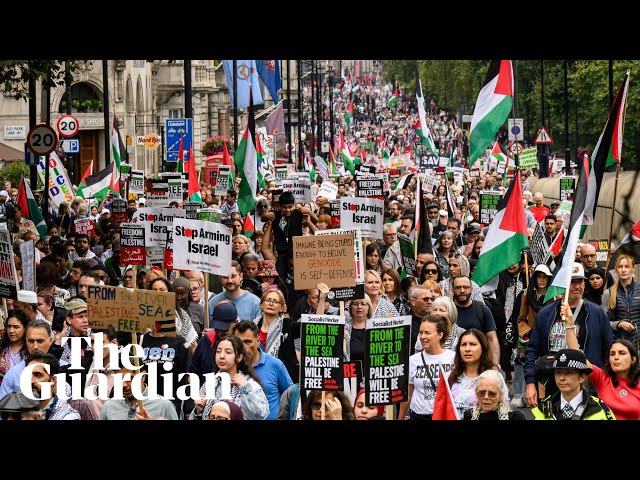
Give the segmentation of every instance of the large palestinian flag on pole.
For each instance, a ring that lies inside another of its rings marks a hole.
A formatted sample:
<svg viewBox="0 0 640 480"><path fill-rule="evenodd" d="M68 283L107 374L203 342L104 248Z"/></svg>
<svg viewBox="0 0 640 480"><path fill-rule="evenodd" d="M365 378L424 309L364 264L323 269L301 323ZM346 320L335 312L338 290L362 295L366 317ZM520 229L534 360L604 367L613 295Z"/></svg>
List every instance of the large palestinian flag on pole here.
<svg viewBox="0 0 640 480"><path fill-rule="evenodd" d="M567 228L568 235L561 252L554 260L556 265L553 272L553 278L549 286L543 303L553 298L558 295L562 295L569 289L574 266L576 251L584 215L585 206L585 202L587 194L587 180L586 173L583 168L580 173L576 187L574 197L569 224Z"/></svg>
<svg viewBox="0 0 640 480"><path fill-rule="evenodd" d="M488 230L484 244L479 257L476 269L473 275L473 280L481 287L510 266L521 261L521 251L529 245L525 214L521 196L521 184L520 175L516 174L506 194L499 202L497 206L497 212Z"/></svg>
<svg viewBox="0 0 640 480"><path fill-rule="evenodd" d="M243 216L255 209L255 202L258 180L258 155L255 141L256 137L255 132L255 121L252 96L250 92L249 101L248 123L244 133L242 139L234 156L234 160L237 171L241 179L241 182L239 187L238 204L240 211Z"/></svg>
<svg viewBox="0 0 640 480"><path fill-rule="evenodd" d="M396 88L393 94L389 99L387 102L387 107L390 107L398 101L399 97L398 89Z"/></svg>
<svg viewBox="0 0 640 480"><path fill-rule="evenodd" d="M499 127L503 125L512 108L513 88L513 74L511 60L494 60L490 65L484 85L479 93L472 118L470 134L470 148L469 165L471 166L480 156L484 156L484 152L494 140Z"/></svg>
<svg viewBox="0 0 640 480"><path fill-rule="evenodd" d="M17 203L20 207L21 213L23 217L32 221L36 227L39 234L40 238L44 238L48 232L48 228L43 218L41 210L36 201L28 184L23 175L19 186Z"/></svg>
<svg viewBox="0 0 640 480"><path fill-rule="evenodd" d="M624 80L619 88L603 131L592 154L588 181L586 185L587 191L584 213L586 225L590 225L594 222L599 194L605 168L620 161L622 145L627 92L629 80L629 71Z"/></svg>
<svg viewBox="0 0 640 480"><path fill-rule="evenodd" d="M112 185L113 185L119 182L113 182L113 175L116 169L114 161L112 162L102 170L101 170L87 177L84 177L82 182L79 186L76 195L86 199L93 197L100 201L102 201L112 189Z"/></svg>

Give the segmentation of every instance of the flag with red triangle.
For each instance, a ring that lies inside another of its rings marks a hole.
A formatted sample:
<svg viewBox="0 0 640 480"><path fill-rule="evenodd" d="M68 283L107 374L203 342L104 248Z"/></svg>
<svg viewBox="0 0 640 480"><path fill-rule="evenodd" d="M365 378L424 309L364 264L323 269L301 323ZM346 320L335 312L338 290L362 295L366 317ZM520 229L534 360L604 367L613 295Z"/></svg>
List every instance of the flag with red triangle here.
<svg viewBox="0 0 640 480"><path fill-rule="evenodd" d="M559 233L556 236L549 247L550 252L551 252L555 255L553 256L557 256L560 254L564 240L565 236L565 228L561 228Z"/></svg>
<svg viewBox="0 0 640 480"><path fill-rule="evenodd" d="M354 125L354 121L353 117L354 115L354 108L353 101L350 101L346 111L345 118L346 123L349 128L353 127Z"/></svg>
<svg viewBox="0 0 640 480"><path fill-rule="evenodd" d="M203 202L200 194L200 186L198 174L196 169L195 162L192 145L189 145L189 151L188 166L187 171L189 175L188 178L188 200L192 202Z"/></svg>
<svg viewBox="0 0 640 480"><path fill-rule="evenodd" d="M621 253L625 253L633 256L636 264L640 263L640 221L637 221L627 235L622 240L617 251Z"/></svg>
<svg viewBox="0 0 640 480"><path fill-rule="evenodd" d="M77 191L81 191L83 189L87 186L86 180L89 176L93 175L93 161L92 159L84 174L78 186Z"/></svg>
<svg viewBox="0 0 640 480"><path fill-rule="evenodd" d="M433 409L432 420L459 420L458 411L455 405L448 382L444 375L443 365L440 363L439 374L439 381L437 386Z"/></svg>
<svg viewBox="0 0 640 480"><path fill-rule="evenodd" d="M252 217L252 212L248 212L245 217L243 230L244 228L244 235L249 238L251 238L255 232L255 226Z"/></svg>

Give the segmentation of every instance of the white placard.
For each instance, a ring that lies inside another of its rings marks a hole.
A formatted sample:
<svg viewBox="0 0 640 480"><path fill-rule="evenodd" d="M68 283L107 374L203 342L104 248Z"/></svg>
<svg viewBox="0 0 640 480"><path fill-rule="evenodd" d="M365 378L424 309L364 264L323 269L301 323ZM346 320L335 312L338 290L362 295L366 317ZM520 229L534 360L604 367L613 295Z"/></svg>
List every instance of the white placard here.
<svg viewBox="0 0 640 480"><path fill-rule="evenodd" d="M295 203L309 203L312 201L311 196L311 182L308 180L299 180L286 178L280 182L283 191L289 191L293 194L295 199Z"/></svg>
<svg viewBox="0 0 640 480"><path fill-rule="evenodd" d="M354 197L342 197L340 209L340 226L343 228L360 228L363 237L371 237L382 240L383 236L384 206L384 200L373 199Z"/></svg>
<svg viewBox="0 0 640 480"><path fill-rule="evenodd" d="M317 194L317 197L321 196L329 199L330 200L336 200L338 191L338 187L335 183L328 181L323 181Z"/></svg>
<svg viewBox="0 0 640 480"><path fill-rule="evenodd" d="M173 241L173 264L175 269L182 270L197 270L213 274L226 276L230 274L232 254L231 247L231 234L226 226L219 223L204 221L176 218L174 222Z"/></svg>
<svg viewBox="0 0 640 480"><path fill-rule="evenodd" d="M33 240L28 240L30 241L20 244L20 251L22 263L23 283L22 289L35 292L35 281L34 262L35 246Z"/></svg>
<svg viewBox="0 0 640 480"><path fill-rule="evenodd" d="M174 218L184 218L186 214L184 209L164 208L142 208L136 210L133 216L132 223L139 223L145 225L145 247L160 247L164 248L166 244L167 234L168 229L173 229Z"/></svg>

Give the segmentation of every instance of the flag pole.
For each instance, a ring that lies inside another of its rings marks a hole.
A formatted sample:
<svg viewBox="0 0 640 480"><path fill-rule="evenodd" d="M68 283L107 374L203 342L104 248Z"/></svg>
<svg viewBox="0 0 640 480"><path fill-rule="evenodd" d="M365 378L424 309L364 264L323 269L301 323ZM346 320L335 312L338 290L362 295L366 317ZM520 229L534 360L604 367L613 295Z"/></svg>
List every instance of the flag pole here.
<svg viewBox="0 0 640 480"><path fill-rule="evenodd" d="M516 87L517 79L516 81L517 75L516 61L513 59L512 64L513 80L512 91L513 95L512 108L512 117L514 121L514 125L515 127L517 112L517 91ZM520 164L519 155L514 155L516 170L516 172L519 168ZM507 170L508 163L505 167L505 179ZM518 140L518 135L515 136L515 142L519 141ZM507 157L508 159L508 152ZM504 179L503 182L504 185Z"/></svg>
<svg viewBox="0 0 640 480"><path fill-rule="evenodd" d="M611 217L608 238L607 253L605 266L604 291L607 289L607 281L608 275L605 274L608 272L611 252L611 248L610 248L612 237L616 205L618 185L619 174L620 168L620 163L616 161L616 174L614 188L614 194L612 202Z"/></svg>
<svg viewBox="0 0 640 480"><path fill-rule="evenodd" d="M233 98L234 124L233 122L234 128L234 153L237 149L238 143L237 135L238 125L237 102L237 60L233 60L233 91L234 93Z"/></svg>

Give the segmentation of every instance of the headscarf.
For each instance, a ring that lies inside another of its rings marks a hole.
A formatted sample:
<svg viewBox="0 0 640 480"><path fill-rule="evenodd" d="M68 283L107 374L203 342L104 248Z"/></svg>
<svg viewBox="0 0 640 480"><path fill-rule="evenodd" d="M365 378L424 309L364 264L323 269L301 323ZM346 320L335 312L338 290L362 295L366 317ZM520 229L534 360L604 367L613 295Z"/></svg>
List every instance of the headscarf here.
<svg viewBox="0 0 640 480"><path fill-rule="evenodd" d="M583 297L601 306L602 301L602 297L604 289L604 282L606 279L606 272L604 268L597 266L588 271L586 275L587 279L585 282L585 289ZM593 288L588 280L593 274L597 274L601 277L603 281L602 286L598 289Z"/></svg>
<svg viewBox="0 0 640 480"><path fill-rule="evenodd" d="M363 388L357 392L355 398L353 407L355 408L357 401L361 394L365 393L365 389ZM377 415L380 416L384 415L384 407L383 405L380 405L376 406L377 411Z"/></svg>

